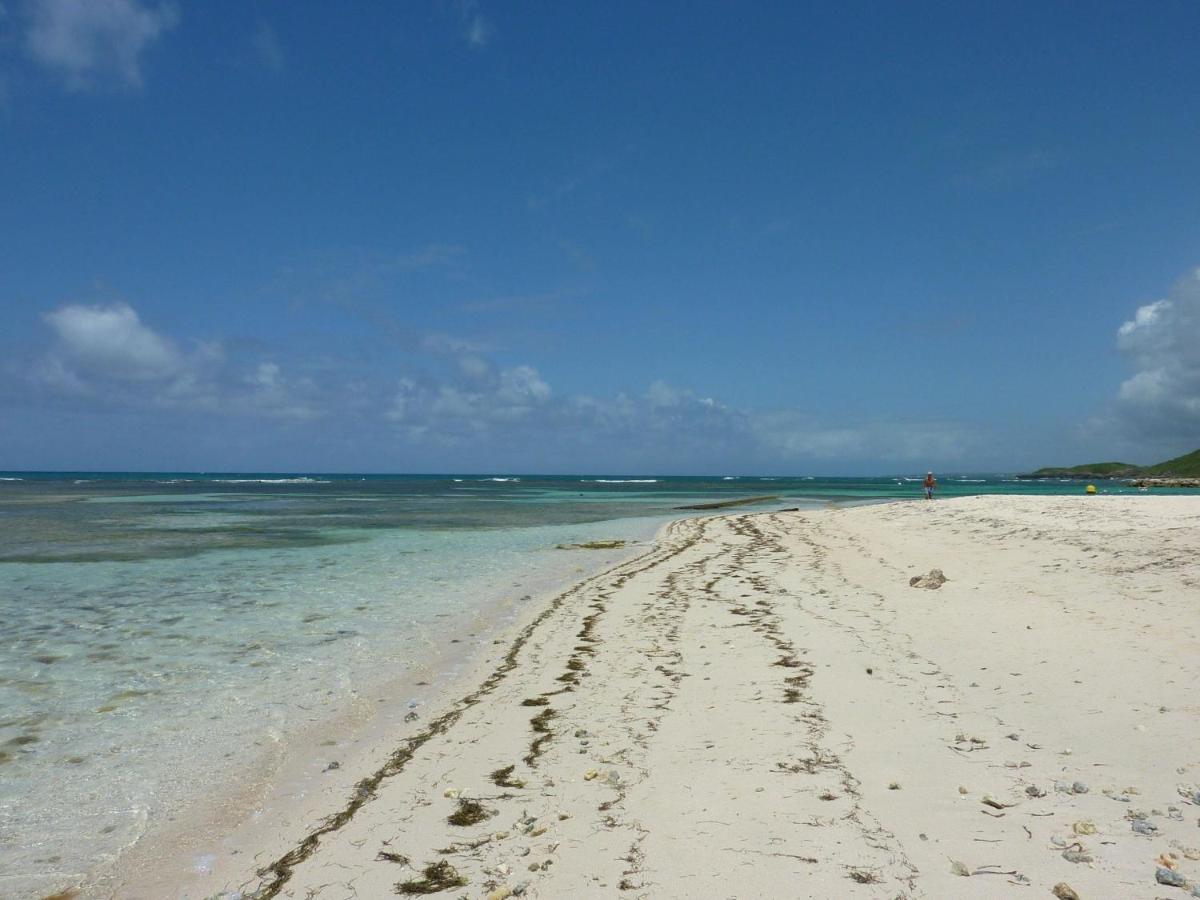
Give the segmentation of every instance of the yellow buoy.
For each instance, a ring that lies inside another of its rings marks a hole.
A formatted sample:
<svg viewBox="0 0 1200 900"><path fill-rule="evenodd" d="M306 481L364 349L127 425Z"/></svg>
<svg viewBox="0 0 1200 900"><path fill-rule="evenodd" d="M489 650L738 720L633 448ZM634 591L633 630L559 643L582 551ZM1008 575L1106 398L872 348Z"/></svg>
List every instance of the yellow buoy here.
<svg viewBox="0 0 1200 900"><path fill-rule="evenodd" d="M1097 490L1096 486L1092 484L1088 484L1086 487L1086 494L1096 494Z"/></svg>

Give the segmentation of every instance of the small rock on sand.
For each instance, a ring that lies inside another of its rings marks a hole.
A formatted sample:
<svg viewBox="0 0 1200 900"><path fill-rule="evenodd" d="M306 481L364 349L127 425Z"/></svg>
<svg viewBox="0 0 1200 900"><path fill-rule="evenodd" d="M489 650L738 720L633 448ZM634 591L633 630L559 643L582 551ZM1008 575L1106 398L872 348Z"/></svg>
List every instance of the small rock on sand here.
<svg viewBox="0 0 1200 900"><path fill-rule="evenodd" d="M1169 886L1182 887L1188 887L1187 880L1179 873L1168 868L1159 866L1156 870L1155 877L1158 883Z"/></svg>
<svg viewBox="0 0 1200 900"><path fill-rule="evenodd" d="M935 590L940 588L948 580L941 570L936 568L930 570L928 574L921 576L914 576L910 579L909 583L911 587Z"/></svg>
<svg viewBox="0 0 1200 900"><path fill-rule="evenodd" d="M1059 900L1081 900L1079 894L1067 884L1063 881L1053 886L1052 893Z"/></svg>

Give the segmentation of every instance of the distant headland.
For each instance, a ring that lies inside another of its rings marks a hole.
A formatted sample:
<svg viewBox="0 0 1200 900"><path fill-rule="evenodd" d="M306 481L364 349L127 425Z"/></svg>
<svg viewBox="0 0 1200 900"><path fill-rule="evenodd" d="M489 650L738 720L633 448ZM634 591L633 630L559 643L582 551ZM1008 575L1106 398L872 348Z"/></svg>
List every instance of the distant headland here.
<svg viewBox="0 0 1200 900"><path fill-rule="evenodd" d="M1106 462L1078 465L1070 467L1049 467L1041 468L1032 473L1018 476L1023 479L1066 478L1085 480L1117 479L1126 480L1137 486L1152 487L1200 487L1200 449L1190 453L1150 466L1141 466L1120 462Z"/></svg>

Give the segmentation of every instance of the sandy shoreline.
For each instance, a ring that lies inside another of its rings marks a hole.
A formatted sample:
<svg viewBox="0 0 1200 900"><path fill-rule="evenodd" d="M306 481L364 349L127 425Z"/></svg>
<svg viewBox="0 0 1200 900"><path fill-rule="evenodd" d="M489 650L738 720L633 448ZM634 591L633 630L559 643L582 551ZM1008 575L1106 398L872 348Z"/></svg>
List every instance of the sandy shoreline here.
<svg viewBox="0 0 1200 900"><path fill-rule="evenodd" d="M424 728L424 721L479 684L493 670L515 632L543 609L550 598L588 573L600 572L645 551L659 527L654 523L620 523L609 531L621 532L623 547L570 551L550 550L559 559L511 573L514 580L497 587L470 612L448 617L439 643L423 636L419 651L410 645L387 664L390 671L357 685L351 700L334 716L317 709L285 735L264 734L258 759L231 767L224 779L180 812L164 811L141 838L122 852L119 858L83 879L80 897L169 896L212 896L213 889L193 887L208 882L213 868L235 866L247 846L283 853L310 830L312 824L343 803L365 771L373 771L393 748ZM26 886L19 896L40 897L47 893ZM62 884L62 875L47 877L48 882ZM8 897L0 884L0 898Z"/></svg>
<svg viewBox="0 0 1200 900"><path fill-rule="evenodd" d="M950 501L682 520L667 527L651 551L565 590L526 620L499 662L401 744L373 748L376 768L355 768L359 789L321 798L321 812L215 863L211 874L156 879L150 870L97 896L198 898L238 891L258 897L395 897L398 884L427 885L426 868L454 883L438 896L625 897L1042 897L1063 882L1084 898L1187 896L1188 889L1155 882L1158 877L1200 881L1200 625L1200 497L1005 497L989 496ZM909 578L937 567L950 579L939 591L909 587Z"/></svg>

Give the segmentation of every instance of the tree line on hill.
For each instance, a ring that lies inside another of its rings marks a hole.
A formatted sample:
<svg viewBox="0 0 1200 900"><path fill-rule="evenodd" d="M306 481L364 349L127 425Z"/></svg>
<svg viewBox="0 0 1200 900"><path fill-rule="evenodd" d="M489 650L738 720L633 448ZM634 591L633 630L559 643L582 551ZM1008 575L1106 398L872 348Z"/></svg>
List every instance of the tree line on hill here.
<svg viewBox="0 0 1200 900"><path fill-rule="evenodd" d="M1109 462L1086 464L1069 467L1049 467L1041 468L1032 473L1019 477L1028 478L1126 479L1149 478L1200 478L1200 449L1182 456L1149 466L1141 466L1120 462Z"/></svg>

